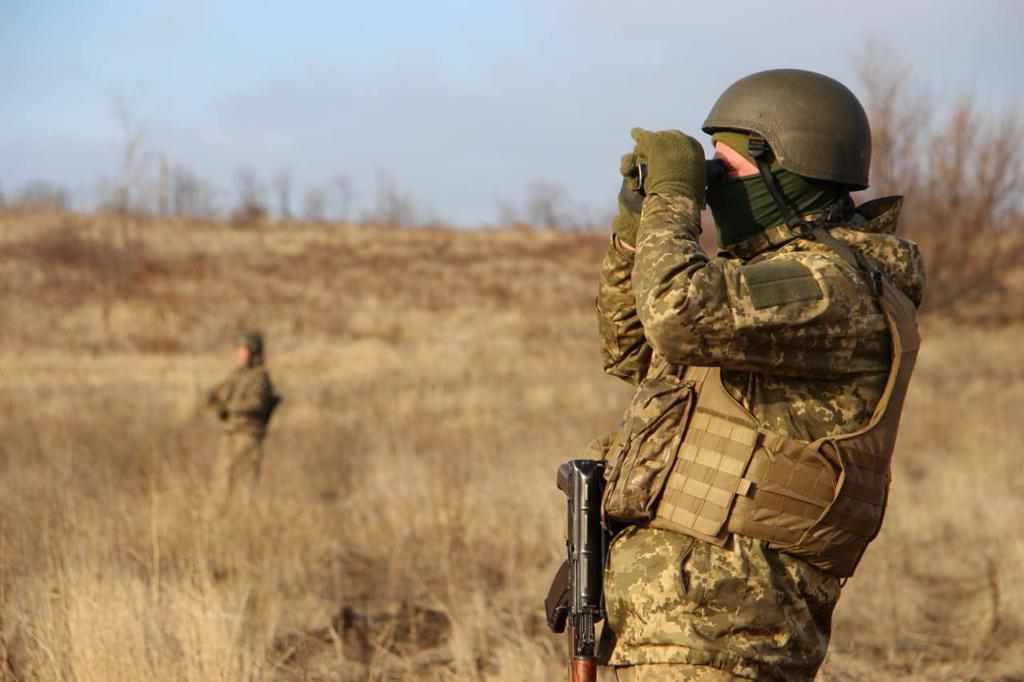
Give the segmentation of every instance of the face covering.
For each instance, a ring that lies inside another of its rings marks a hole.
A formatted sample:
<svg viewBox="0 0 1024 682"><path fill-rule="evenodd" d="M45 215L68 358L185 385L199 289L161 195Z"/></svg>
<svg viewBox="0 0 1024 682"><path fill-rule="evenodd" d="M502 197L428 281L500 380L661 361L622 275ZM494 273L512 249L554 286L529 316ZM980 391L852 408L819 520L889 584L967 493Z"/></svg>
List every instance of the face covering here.
<svg viewBox="0 0 1024 682"><path fill-rule="evenodd" d="M723 247L738 243L767 229L785 222L785 218L775 203L765 183L758 174L741 178L728 178L708 189L707 200L716 224L719 245ZM833 183L808 179L780 168L772 172L786 198L799 214L809 213L824 209L841 197L845 189Z"/></svg>

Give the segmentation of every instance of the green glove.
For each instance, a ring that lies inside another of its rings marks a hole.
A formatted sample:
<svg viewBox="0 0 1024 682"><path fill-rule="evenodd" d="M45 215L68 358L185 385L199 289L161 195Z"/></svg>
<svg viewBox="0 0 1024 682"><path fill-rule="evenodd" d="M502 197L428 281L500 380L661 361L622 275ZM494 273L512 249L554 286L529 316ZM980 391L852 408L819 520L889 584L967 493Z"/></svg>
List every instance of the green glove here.
<svg viewBox="0 0 1024 682"><path fill-rule="evenodd" d="M638 190L638 179L637 160L635 154L630 153L623 156L619 166L623 179L618 197L618 213L612 221L613 230L617 237L629 247L635 246L637 231L639 226L643 200L643 196Z"/></svg>
<svg viewBox="0 0 1024 682"><path fill-rule="evenodd" d="M639 162L646 165L647 171L644 189L646 194L682 194L694 200L702 208L705 198L705 160L703 148L698 141L676 130L652 132L639 128L633 128L630 133L636 144L634 152Z"/></svg>

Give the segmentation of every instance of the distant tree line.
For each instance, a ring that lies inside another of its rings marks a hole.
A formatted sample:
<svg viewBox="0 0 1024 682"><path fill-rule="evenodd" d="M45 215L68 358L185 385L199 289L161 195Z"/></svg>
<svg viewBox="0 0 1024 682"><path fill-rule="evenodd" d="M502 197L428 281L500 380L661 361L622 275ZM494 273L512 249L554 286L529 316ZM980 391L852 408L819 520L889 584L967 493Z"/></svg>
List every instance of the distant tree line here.
<svg viewBox="0 0 1024 682"><path fill-rule="evenodd" d="M102 213L129 216L175 217L208 220L224 220L236 225L274 221L285 223L290 221L356 223L398 227L442 222L422 213L411 196L400 188L393 175L383 172L379 173L366 206L358 211L354 184L347 174L339 173L328 182L308 187L300 193L289 169L283 167L272 174L262 174L251 166L240 166L234 176L234 188L226 190L182 164L176 164L159 155L146 155L146 163L139 162L132 142L124 150L120 178L99 183L95 200L89 203ZM582 230L606 225L611 217L595 219L593 211L572 201L562 185L548 181L531 181L526 184L521 202L498 201L497 220L499 225L525 228ZM29 210L70 210L79 203L65 187L47 180L32 180L9 196L0 191L0 207Z"/></svg>
<svg viewBox="0 0 1024 682"><path fill-rule="evenodd" d="M24 185L17 193L9 197L0 189L0 208L8 207L31 210L50 209L63 211L71 207L68 192L61 186L45 180L33 180Z"/></svg>
<svg viewBox="0 0 1024 682"><path fill-rule="evenodd" d="M239 165L228 188L196 172L190 165L176 161L149 143L149 136L137 97L122 93L110 96L110 108L118 130L116 174L100 182L92 198L72 193L59 184L45 180L32 180L8 196L0 190L0 207L33 210L47 209L62 211L84 206L109 214L128 216L154 216L227 221L235 225L275 221L286 223L290 221L356 223L395 227L443 222L421 211L410 194L401 189L392 173L378 172L374 184L360 202L351 176L341 172L326 180L300 190L290 167L285 166L268 173L249 165ZM548 181L529 181L520 202L498 201L497 208L498 225L550 229L584 229L609 222L603 216L595 221L592 211L571 201L563 185Z"/></svg>
<svg viewBox="0 0 1024 682"><path fill-rule="evenodd" d="M1001 115L983 112L968 98L946 106L920 94L913 85L909 67L900 68L899 59L876 47L867 49L861 60L861 88L873 127L872 194L899 193L907 196L905 232L923 245L933 286L929 305L946 307L971 302L1002 286L996 281L1000 273L1024 265L1024 152L1016 143L1024 132L1021 117L1016 111ZM299 191L291 169L285 166L268 173L244 164L237 169L230 190L213 183L186 164L175 162L147 143L146 127L131 99L121 97L112 99L112 110L120 131L118 175L98 187L98 201L90 202L104 212L128 215L146 215L225 220L237 225L269 221L350 222L396 227L441 222L423 214L391 174L380 172L364 201L357 202L356 187L345 172ZM556 182L536 180L528 182L519 201L499 201L496 207L498 225L545 229L604 229L611 215L574 203L563 186ZM75 198L61 185L37 179L7 194L0 190L0 205L12 208L69 210Z"/></svg>

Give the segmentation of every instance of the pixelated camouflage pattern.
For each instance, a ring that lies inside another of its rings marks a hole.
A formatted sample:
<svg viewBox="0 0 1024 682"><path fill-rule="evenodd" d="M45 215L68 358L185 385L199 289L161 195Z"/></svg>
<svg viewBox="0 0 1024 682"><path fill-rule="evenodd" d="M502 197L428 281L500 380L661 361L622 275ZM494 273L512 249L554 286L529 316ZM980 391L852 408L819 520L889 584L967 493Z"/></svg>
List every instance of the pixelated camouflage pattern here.
<svg viewBox="0 0 1024 682"><path fill-rule="evenodd" d="M619 534L612 546L605 578L607 620L602 647L609 665L632 665L676 663L717 668L737 677L764 680L811 680L822 661L828 646L832 610L841 590L838 580L812 568L800 560L765 549L765 543L735 536L723 548L666 530L631 527Z"/></svg>
<svg viewBox="0 0 1024 682"><path fill-rule="evenodd" d="M673 374L660 377L649 377L639 385L620 431L621 443L612 443L614 467L606 473L607 482L603 500L603 511L607 518L634 523L649 521L654 518L657 495L664 487L666 480L671 473L676 448L671 447L671 443L680 440L696 396L690 387Z"/></svg>
<svg viewBox="0 0 1024 682"><path fill-rule="evenodd" d="M609 247L603 261L596 304L606 372L637 385L646 374L652 360L652 351L645 338L644 331L637 312L631 283L635 249L628 248L613 234Z"/></svg>
<svg viewBox="0 0 1024 682"><path fill-rule="evenodd" d="M784 306L758 309L752 301L739 259L707 257L697 242L697 229L679 229L683 216L694 215L693 203L683 197L654 195L646 199L632 278L637 310L647 341L660 358L672 365L718 366L794 377L823 379L873 372L883 379L889 363L888 333L882 313L858 271L825 247L803 251L800 239L770 253L770 258L794 260L812 272L825 296Z"/></svg>
<svg viewBox="0 0 1024 682"><path fill-rule="evenodd" d="M645 200L635 254L612 242L604 260L597 305L606 371L633 384L679 372L687 365L721 366L724 388L769 430L804 441L850 432L867 424L881 395L890 367L890 338L880 309L863 275L823 244L803 239L779 239L748 247L743 259L726 252L710 258L697 244L699 208L685 197L651 195ZM613 665L672 663L705 665L755 679L811 679L825 654L830 634L830 615L840 592L838 581L799 559L765 549L762 542L734 535L724 548L667 531L636 528L617 538L612 548L605 586L609 609L605 654ZM858 208L830 231L862 254L914 302L920 303L925 280L917 245L894 236L901 202L886 198ZM769 261L791 261L810 271L822 296L755 308L742 267Z"/></svg>
<svg viewBox="0 0 1024 682"><path fill-rule="evenodd" d="M712 667L683 664L650 664L615 668L617 682L735 682L748 679Z"/></svg>
<svg viewBox="0 0 1024 682"><path fill-rule="evenodd" d="M212 464L210 484L210 511L215 514L224 514L234 510L243 511L249 509L253 495L259 483L263 459L263 438L247 431L236 431L222 433L216 458Z"/></svg>
<svg viewBox="0 0 1024 682"><path fill-rule="evenodd" d="M902 197L887 197L871 201L858 207L856 212L845 226L834 227L831 232L834 236L848 242L875 266L919 308L923 300L925 281L925 270L920 251L916 244L897 237L898 220L902 207Z"/></svg>
<svg viewBox="0 0 1024 682"><path fill-rule="evenodd" d="M207 398L207 405L219 414L226 432L231 433L244 432L259 437L264 435L267 421L274 401L274 390L269 373L265 366L261 364L257 365L238 367L222 382L209 391Z"/></svg>
<svg viewBox="0 0 1024 682"><path fill-rule="evenodd" d="M922 301L924 282L924 269L919 249L916 244L900 239L895 235L902 206L902 197L885 197L862 204L849 214L841 224L831 228L832 234L852 245L895 284L919 307ZM740 243L731 245L719 254L748 260L768 250L778 248L792 241L796 236L791 228L783 223L765 230ZM822 212L803 214L802 218L810 223L823 217Z"/></svg>
<svg viewBox="0 0 1024 682"><path fill-rule="evenodd" d="M793 438L809 440L845 432L869 420L888 375L890 344L884 318L861 275L824 245L799 238L746 260L726 257L709 258L698 245L697 210L687 198L653 195L646 200L636 256L612 245L605 257L597 303L605 370L636 385L650 374L664 374L667 366L722 366L725 387L768 428ZM925 278L917 245L892 235L901 203L896 198L869 203L887 208L870 222L857 213L846 226L832 228L832 234L862 252L916 304L921 301ZM824 294L822 298L757 310L753 305L742 271L744 265L782 258L791 259L810 269Z"/></svg>

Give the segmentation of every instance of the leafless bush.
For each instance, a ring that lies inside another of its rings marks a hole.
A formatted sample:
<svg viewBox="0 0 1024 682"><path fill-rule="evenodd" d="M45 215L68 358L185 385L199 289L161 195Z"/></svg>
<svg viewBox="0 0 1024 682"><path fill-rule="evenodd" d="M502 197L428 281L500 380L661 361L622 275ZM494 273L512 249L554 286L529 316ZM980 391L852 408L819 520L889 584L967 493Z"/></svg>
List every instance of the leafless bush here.
<svg viewBox="0 0 1024 682"><path fill-rule="evenodd" d="M36 180L28 183L15 197L12 206L24 210L50 210L63 211L68 209L69 201L67 192L63 187L44 180Z"/></svg>
<svg viewBox="0 0 1024 682"><path fill-rule="evenodd" d="M567 217L565 208L566 198L564 188L558 183L543 181L531 182L528 188L525 209L528 223L548 229L556 229L567 222Z"/></svg>
<svg viewBox="0 0 1024 682"><path fill-rule="evenodd" d="M381 226L398 227L414 225L416 221L416 209L415 204L411 196L401 191L394 176L389 173L382 172L378 174L375 204L373 211L364 219L365 223Z"/></svg>
<svg viewBox="0 0 1024 682"><path fill-rule="evenodd" d="M533 180L526 185L522 208L508 202L499 202L499 224L517 229L526 229L537 228L549 230L581 231L606 228L610 222L610 216L606 219L595 219L589 210L573 202L563 185L555 181L543 180Z"/></svg>
<svg viewBox="0 0 1024 682"><path fill-rule="evenodd" d="M287 221L291 219L291 203L292 181L291 171L286 168L281 168L275 175L273 180L274 190L277 195L278 209L278 215L281 220Z"/></svg>
<svg viewBox="0 0 1024 682"><path fill-rule="evenodd" d="M64 222L31 237L6 243L0 249L0 255L19 259L24 263L36 263L47 277L76 296L90 296L99 293L119 295L138 290L144 277L166 272L164 265L147 252L144 241L138 231L120 233L116 239L114 234L96 236L84 234L78 225L71 222Z"/></svg>
<svg viewBox="0 0 1024 682"><path fill-rule="evenodd" d="M154 209L151 180L151 171L159 155L148 145L148 127L142 111L142 91L123 91L110 96L111 112L116 120L121 135L119 176L109 189L102 203L106 210L121 215L138 215L147 213Z"/></svg>
<svg viewBox="0 0 1024 682"><path fill-rule="evenodd" d="M353 189L351 180L347 174L337 174L334 179L334 186L338 195L338 208L337 219L341 222L347 222L350 218L351 211L353 200Z"/></svg>
<svg viewBox="0 0 1024 682"><path fill-rule="evenodd" d="M216 212L213 201L212 193L209 184L185 166L178 166L171 172L170 183L170 201L172 214L179 217L208 218L213 216Z"/></svg>
<svg viewBox="0 0 1024 682"><path fill-rule="evenodd" d="M321 222L325 220L326 216L326 195L323 190L316 188L312 188L306 191L303 202L303 215L305 219L311 222Z"/></svg>
<svg viewBox="0 0 1024 682"><path fill-rule="evenodd" d="M1019 319L1022 311L1015 307L1009 284L1011 275L1024 267L1024 156L1017 142L1024 131L1019 115L1012 113L1002 116L982 112L972 100L964 97L944 112L934 100L915 91L907 69L892 68L892 60L875 55L865 59L862 72L873 135L872 194L905 194L904 233L921 245L929 278L925 310L960 320L999 322Z"/></svg>
<svg viewBox="0 0 1024 682"><path fill-rule="evenodd" d="M244 166L237 172L236 181L238 196L238 203L230 216L231 223L236 226L242 226L262 222L268 215L265 187L254 170Z"/></svg>
<svg viewBox="0 0 1024 682"><path fill-rule="evenodd" d="M240 227L252 225L263 222L267 216L267 210L264 205L257 203L243 203L234 209L230 216L230 223L236 227Z"/></svg>

